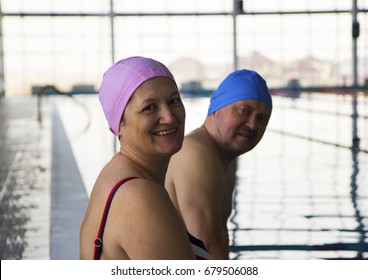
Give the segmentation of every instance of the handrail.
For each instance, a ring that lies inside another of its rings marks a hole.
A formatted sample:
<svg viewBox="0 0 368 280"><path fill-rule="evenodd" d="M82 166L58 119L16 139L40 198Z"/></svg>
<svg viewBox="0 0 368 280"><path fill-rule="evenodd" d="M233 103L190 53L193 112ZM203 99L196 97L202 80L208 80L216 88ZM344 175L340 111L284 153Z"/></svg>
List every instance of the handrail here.
<svg viewBox="0 0 368 280"><path fill-rule="evenodd" d="M48 85L39 87L37 93L37 118L39 123L41 124L42 122L42 96L44 96L49 89L53 90L54 92L58 94L67 96L72 97L70 93L69 92L65 92L58 89L53 85Z"/></svg>

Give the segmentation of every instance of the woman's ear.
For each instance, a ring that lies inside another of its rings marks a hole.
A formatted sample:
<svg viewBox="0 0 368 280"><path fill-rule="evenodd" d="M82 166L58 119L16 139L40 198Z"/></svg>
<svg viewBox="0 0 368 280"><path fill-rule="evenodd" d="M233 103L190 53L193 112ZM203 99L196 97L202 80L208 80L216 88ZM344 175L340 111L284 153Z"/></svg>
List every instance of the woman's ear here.
<svg viewBox="0 0 368 280"><path fill-rule="evenodd" d="M118 136L117 134L119 140L122 135L121 132L122 134L121 130L122 132L122 128L123 126L121 121L120 125L119 130Z"/></svg>

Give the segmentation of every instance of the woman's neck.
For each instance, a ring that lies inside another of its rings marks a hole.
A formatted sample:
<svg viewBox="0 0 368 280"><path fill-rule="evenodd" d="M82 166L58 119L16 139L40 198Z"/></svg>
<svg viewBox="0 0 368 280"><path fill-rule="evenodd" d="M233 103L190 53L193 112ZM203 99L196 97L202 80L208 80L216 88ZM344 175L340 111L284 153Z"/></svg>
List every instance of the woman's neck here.
<svg viewBox="0 0 368 280"><path fill-rule="evenodd" d="M119 149L121 150L117 153L121 156L125 158L132 164L134 169L137 170L137 173L140 173L140 176L153 181L162 186L164 186L165 177L169 162L170 157L152 157L149 159L147 159L147 155L140 156L135 153L130 152L125 149Z"/></svg>

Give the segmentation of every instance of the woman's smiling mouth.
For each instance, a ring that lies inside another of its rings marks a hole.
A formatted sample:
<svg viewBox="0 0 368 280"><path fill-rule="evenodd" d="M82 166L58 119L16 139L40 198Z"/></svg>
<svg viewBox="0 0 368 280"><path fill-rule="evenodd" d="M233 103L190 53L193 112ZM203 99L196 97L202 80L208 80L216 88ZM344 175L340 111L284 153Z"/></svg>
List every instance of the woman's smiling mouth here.
<svg viewBox="0 0 368 280"><path fill-rule="evenodd" d="M168 134L173 133L177 131L177 128L172 128L174 129L159 131L154 133L154 135L159 136L163 136Z"/></svg>

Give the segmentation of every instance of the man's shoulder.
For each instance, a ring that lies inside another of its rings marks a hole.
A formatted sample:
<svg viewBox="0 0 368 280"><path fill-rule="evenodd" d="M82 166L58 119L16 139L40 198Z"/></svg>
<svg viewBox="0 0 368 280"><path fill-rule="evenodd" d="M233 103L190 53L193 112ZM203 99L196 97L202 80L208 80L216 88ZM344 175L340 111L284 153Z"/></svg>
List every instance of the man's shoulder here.
<svg viewBox="0 0 368 280"><path fill-rule="evenodd" d="M195 150L196 152L200 152L204 154L211 154L213 153L212 148L212 143L210 138L206 135L199 129L197 129L185 136L183 144L184 149L191 150Z"/></svg>
<svg viewBox="0 0 368 280"><path fill-rule="evenodd" d="M173 157L173 162L176 163L176 166L180 166L181 173L185 169L189 171L193 174L193 172L205 172L205 174L214 173L222 174L219 169L222 168L222 164L216 151L211 143L204 137L199 134L191 134L185 137L182 149L175 155Z"/></svg>

